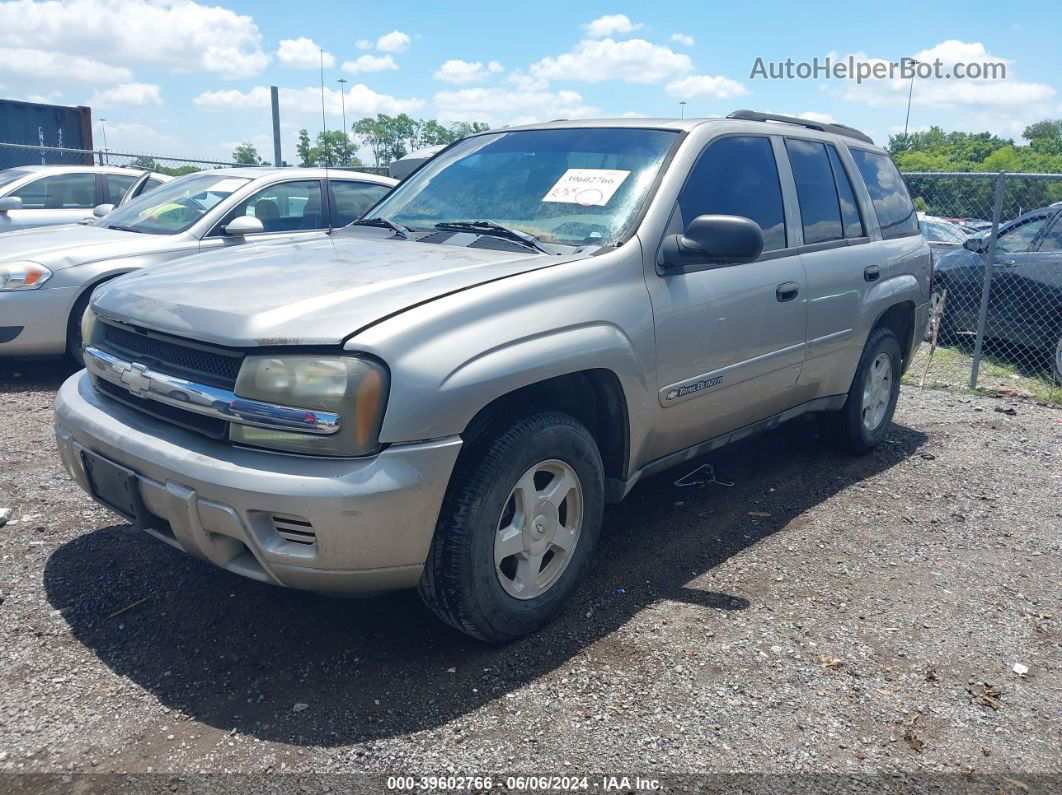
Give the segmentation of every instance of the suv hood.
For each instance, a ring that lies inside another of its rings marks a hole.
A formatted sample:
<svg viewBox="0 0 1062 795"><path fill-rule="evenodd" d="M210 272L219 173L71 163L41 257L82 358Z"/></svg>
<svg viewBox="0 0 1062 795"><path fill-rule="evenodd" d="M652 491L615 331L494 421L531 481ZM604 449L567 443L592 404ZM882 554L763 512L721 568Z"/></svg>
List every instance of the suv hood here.
<svg viewBox="0 0 1062 795"><path fill-rule="evenodd" d="M186 240L185 236L151 235L80 224L69 224L14 231L0 235L0 263L26 259L41 264L54 271L98 260L116 258L172 249L177 240Z"/></svg>
<svg viewBox="0 0 1062 795"><path fill-rule="evenodd" d="M281 241L183 258L177 262L134 272L103 286L97 293L92 306L106 317L196 340L237 347L280 345L335 345L369 325L418 304L483 283L567 261L575 256L555 256L346 235L303 242Z"/></svg>

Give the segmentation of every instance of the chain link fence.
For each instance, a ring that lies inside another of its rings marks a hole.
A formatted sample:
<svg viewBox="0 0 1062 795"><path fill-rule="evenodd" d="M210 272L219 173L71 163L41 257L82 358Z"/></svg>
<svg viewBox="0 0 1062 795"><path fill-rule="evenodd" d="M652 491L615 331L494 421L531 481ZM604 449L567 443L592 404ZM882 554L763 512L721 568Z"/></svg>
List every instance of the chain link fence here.
<svg viewBox="0 0 1062 795"><path fill-rule="evenodd" d="M963 377L967 386L1028 393L1057 402L1062 401L1062 267L1062 174L913 172L903 174L919 212L921 228L932 249L935 266L933 301L937 318L937 347L929 373L940 383L958 385Z"/></svg>
<svg viewBox="0 0 1062 795"><path fill-rule="evenodd" d="M92 150L3 142L0 146L0 170L18 166L35 165L66 165L111 166L150 170L173 176L214 168L233 167L239 165L230 161L221 161L199 158L188 158L118 152L103 149Z"/></svg>

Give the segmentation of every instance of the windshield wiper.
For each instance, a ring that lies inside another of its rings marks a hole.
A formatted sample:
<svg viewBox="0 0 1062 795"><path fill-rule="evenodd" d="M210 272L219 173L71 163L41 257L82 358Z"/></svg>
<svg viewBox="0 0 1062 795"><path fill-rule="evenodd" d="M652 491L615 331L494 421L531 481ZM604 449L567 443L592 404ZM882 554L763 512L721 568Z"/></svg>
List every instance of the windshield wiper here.
<svg viewBox="0 0 1062 795"><path fill-rule="evenodd" d="M369 218L356 220L350 225L362 225L389 228L404 239L409 239L414 230L410 228L402 225L380 216Z"/></svg>
<svg viewBox="0 0 1062 795"><path fill-rule="evenodd" d="M127 226L117 225L111 225L106 228L122 231L126 231L136 233L144 233L143 230L138 229Z"/></svg>
<svg viewBox="0 0 1062 795"><path fill-rule="evenodd" d="M478 221L451 221L436 223L435 228L444 230L467 231L498 237L521 243L530 248L546 254L551 254L555 253L544 246L534 235L502 225L492 221L482 220Z"/></svg>

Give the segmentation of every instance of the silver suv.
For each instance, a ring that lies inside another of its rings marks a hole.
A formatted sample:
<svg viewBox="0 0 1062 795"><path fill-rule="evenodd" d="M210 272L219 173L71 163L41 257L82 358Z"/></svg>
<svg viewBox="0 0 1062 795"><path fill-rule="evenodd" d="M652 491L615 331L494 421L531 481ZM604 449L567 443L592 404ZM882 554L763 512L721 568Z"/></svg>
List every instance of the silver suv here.
<svg viewBox="0 0 1062 795"><path fill-rule="evenodd" d="M62 385L56 408L58 443L67 470L87 492L157 538L232 572L270 583L326 593L418 588L429 608L453 627L487 641L504 642L535 630L555 616L572 594L597 544L605 504L620 501L642 478L804 413L819 412L828 431L855 453L878 445L890 425L902 374L925 327L931 275L929 251L904 184L887 154L854 129L741 111L726 119L561 121L479 134L456 143L421 167L359 222L323 240L203 255L120 278L96 293L83 331L87 368Z"/></svg>

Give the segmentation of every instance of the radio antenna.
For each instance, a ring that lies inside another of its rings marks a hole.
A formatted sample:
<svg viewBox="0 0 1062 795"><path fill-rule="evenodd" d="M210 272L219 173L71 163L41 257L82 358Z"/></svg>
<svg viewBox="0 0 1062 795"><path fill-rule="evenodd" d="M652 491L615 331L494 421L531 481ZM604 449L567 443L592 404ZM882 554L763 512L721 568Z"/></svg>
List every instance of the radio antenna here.
<svg viewBox="0 0 1062 795"><path fill-rule="evenodd" d="M327 136L327 127L325 107L325 95L323 49L319 47L320 64L321 105L322 109L322 139L324 159L325 179L325 188L328 194L332 194L329 175L329 167L331 156L331 148ZM322 197L321 211L327 214L328 234L330 237L333 231L330 207L330 202L326 201L326 197Z"/></svg>

